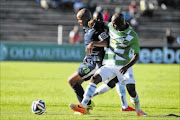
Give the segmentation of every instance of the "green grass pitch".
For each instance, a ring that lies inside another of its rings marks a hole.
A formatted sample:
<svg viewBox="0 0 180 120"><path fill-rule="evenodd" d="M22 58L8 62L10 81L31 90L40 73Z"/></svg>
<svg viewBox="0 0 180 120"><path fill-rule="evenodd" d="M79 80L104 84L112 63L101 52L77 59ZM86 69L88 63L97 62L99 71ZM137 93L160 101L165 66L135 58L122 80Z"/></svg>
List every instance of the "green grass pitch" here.
<svg viewBox="0 0 180 120"><path fill-rule="evenodd" d="M138 117L135 112L120 112L121 105L120 100L115 88L104 94L94 97L93 100L95 102L96 106L90 115L74 115L74 113L68 106L68 104L78 102L75 95L73 91L67 82L67 78L77 69L80 63L67 63L45 62L0 62L0 77L1 83L0 105L1 120L58 120L60 119L65 120L77 120L75 119L84 120L86 119L91 120L136 120L136 119L140 120L144 119L145 120L170 120L179 119L179 117L171 116L166 116L170 114L174 114L180 116L180 64L138 64L134 65L134 74L136 81L136 89L139 95L140 99L141 107L148 115L147 117ZM46 104L46 112L41 115L36 115L32 113L30 108L32 101L37 99L42 99ZM130 99L127 92L127 100L129 105L131 106ZM89 82L83 83L84 89Z"/></svg>

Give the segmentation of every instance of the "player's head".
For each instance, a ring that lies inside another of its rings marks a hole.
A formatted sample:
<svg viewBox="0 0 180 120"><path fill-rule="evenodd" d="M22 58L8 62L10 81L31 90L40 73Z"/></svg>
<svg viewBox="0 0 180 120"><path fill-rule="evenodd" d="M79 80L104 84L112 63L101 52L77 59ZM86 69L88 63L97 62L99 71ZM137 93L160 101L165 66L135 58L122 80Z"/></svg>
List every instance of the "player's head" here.
<svg viewBox="0 0 180 120"><path fill-rule="evenodd" d="M95 20L104 22L103 21L103 17L102 13L96 11L95 13L94 11L93 18Z"/></svg>
<svg viewBox="0 0 180 120"><path fill-rule="evenodd" d="M88 24L88 22L91 18L91 13L88 9L84 8L82 9L77 13L77 17L78 21L81 26L87 26Z"/></svg>
<svg viewBox="0 0 180 120"><path fill-rule="evenodd" d="M111 21L113 25L113 26L116 30L120 30L121 31L124 27L126 24L125 19L123 14L119 13L115 13L112 17Z"/></svg>

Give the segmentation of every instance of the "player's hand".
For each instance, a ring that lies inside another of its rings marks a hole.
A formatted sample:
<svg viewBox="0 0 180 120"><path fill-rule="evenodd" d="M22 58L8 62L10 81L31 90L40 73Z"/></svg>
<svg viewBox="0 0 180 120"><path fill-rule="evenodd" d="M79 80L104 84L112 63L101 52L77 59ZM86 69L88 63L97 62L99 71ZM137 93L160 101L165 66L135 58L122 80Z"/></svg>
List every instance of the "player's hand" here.
<svg viewBox="0 0 180 120"><path fill-rule="evenodd" d="M95 28L94 27L96 24L96 20L91 20L88 22L88 26L91 28Z"/></svg>
<svg viewBox="0 0 180 120"><path fill-rule="evenodd" d="M92 53L93 47L93 42L91 42L86 48L85 52L89 55L93 54Z"/></svg>
<svg viewBox="0 0 180 120"><path fill-rule="evenodd" d="M118 71L124 75L128 69L128 67L126 66L124 66Z"/></svg>
<svg viewBox="0 0 180 120"><path fill-rule="evenodd" d="M87 57L85 55L83 62L87 62Z"/></svg>

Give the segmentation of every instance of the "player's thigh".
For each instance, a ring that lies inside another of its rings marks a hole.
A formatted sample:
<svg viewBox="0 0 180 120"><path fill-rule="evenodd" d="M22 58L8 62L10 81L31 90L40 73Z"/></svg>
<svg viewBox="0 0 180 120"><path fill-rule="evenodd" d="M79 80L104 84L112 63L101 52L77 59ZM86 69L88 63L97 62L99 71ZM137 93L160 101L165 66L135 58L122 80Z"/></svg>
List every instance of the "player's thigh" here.
<svg viewBox="0 0 180 120"><path fill-rule="evenodd" d="M79 67L77 71L80 77L85 81L89 80L91 77L92 76L93 76L97 69L97 68L96 64L84 63L82 63Z"/></svg>
<svg viewBox="0 0 180 120"><path fill-rule="evenodd" d="M97 70L95 74L99 74L101 76L102 80L102 82L106 83L106 84L111 80L116 77L116 75L113 69L111 68L113 67L103 66L101 68Z"/></svg>
<svg viewBox="0 0 180 120"><path fill-rule="evenodd" d="M124 75L123 78L124 76L124 81L123 81L125 85L128 84L135 84L135 78L134 80L133 70L131 66Z"/></svg>

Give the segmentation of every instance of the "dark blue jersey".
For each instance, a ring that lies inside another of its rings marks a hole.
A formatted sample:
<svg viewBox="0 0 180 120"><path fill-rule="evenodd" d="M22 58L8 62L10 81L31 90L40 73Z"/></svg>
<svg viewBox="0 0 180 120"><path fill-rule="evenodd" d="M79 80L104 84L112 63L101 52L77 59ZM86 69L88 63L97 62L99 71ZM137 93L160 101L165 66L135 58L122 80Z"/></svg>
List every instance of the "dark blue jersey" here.
<svg viewBox="0 0 180 120"><path fill-rule="evenodd" d="M86 48L89 44L90 43L94 41L98 41L103 40L107 38L108 38L108 36L104 31L104 29L100 30L97 30L86 27L85 29L84 27L85 35L84 33L84 38L85 50ZM92 62L90 61L97 62L99 61L100 63L103 59L104 55L104 47L94 47L92 51L92 55L87 55L86 53L87 58L87 62Z"/></svg>
<svg viewBox="0 0 180 120"><path fill-rule="evenodd" d="M104 51L104 47L95 47L94 46L92 55L87 55L86 53L86 62L83 62L79 67L77 71L79 75L80 75L83 80L85 80L85 81L90 79L93 74L94 74L96 70L102 66L102 61L105 53ZM85 28L85 27L83 28L85 32L84 37L84 39L85 49L91 42L96 41L104 40L108 38L108 35L104 32L104 28L102 26L102 28L97 30L89 28Z"/></svg>

